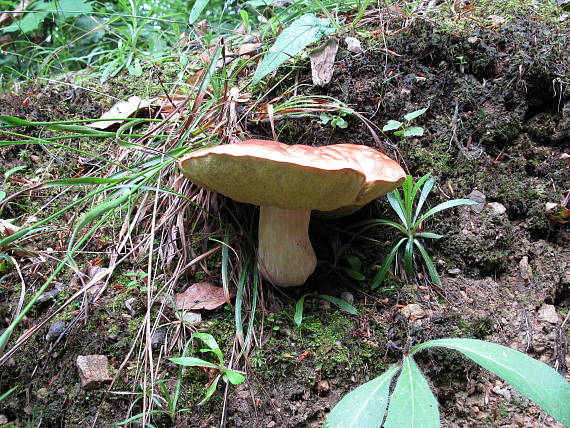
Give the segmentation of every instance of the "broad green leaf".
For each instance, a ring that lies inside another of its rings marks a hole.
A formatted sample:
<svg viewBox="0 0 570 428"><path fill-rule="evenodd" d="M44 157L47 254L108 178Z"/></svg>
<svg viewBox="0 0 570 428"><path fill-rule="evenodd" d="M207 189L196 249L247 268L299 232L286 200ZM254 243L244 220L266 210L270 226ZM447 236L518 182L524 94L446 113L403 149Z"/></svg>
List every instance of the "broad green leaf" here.
<svg viewBox="0 0 570 428"><path fill-rule="evenodd" d="M317 297L328 301L343 310L351 314L355 315L359 314L356 308L345 300L344 299L340 299L329 295L319 294L318 293Z"/></svg>
<svg viewBox="0 0 570 428"><path fill-rule="evenodd" d="M0 190L0 201L1 201L6 198L7 195L6 192Z"/></svg>
<svg viewBox="0 0 570 428"><path fill-rule="evenodd" d="M253 79L253 85L257 84L263 77L275 70L286 61L300 53L305 47L327 35L331 34L335 32L335 28L331 26L328 20L323 18L317 18L315 14L309 13L300 17L280 33L275 42L264 57L261 63L257 69Z"/></svg>
<svg viewBox="0 0 570 428"><path fill-rule="evenodd" d="M457 350L483 367L509 383L522 394L537 404L548 414L564 425L570 426L570 384L562 376L549 366L513 349L489 342L473 339L440 339L423 343L412 348L411 354L430 347L440 347Z"/></svg>
<svg viewBox="0 0 570 428"><path fill-rule="evenodd" d="M208 5L209 1L210 0L196 0L196 1L193 6L189 16L188 22L191 26L192 25L196 22L197 22L206 6Z"/></svg>
<svg viewBox="0 0 570 428"><path fill-rule="evenodd" d="M272 4L277 3L282 0L248 0L245 4L254 8L271 6Z"/></svg>
<svg viewBox="0 0 570 428"><path fill-rule="evenodd" d="M389 120L386 124L382 129L382 131L389 131L399 129L403 124L404 123L394 120Z"/></svg>
<svg viewBox="0 0 570 428"><path fill-rule="evenodd" d="M176 357L174 358L170 358L169 360L177 364L190 367L201 367L220 368L216 364L203 360L199 358L191 357Z"/></svg>
<svg viewBox="0 0 570 428"><path fill-rule="evenodd" d="M363 274L356 270L349 268L343 268L343 271L349 276L354 279L359 281L363 281L365 278L365 276Z"/></svg>
<svg viewBox="0 0 570 428"><path fill-rule="evenodd" d="M219 363L223 365L223 355L215 339L211 334L207 333L194 333L191 338L196 338L204 342L216 356L219 361Z"/></svg>
<svg viewBox="0 0 570 428"><path fill-rule="evenodd" d="M299 298L295 306L295 308L294 321L297 326L300 326L302 322L303 316L304 303L306 298L310 294L305 294Z"/></svg>
<svg viewBox="0 0 570 428"><path fill-rule="evenodd" d="M421 127L416 126L412 126L404 130L403 136L407 137L412 136L423 136L424 132L424 129Z"/></svg>
<svg viewBox="0 0 570 428"><path fill-rule="evenodd" d="M440 426L438 403L429 387L427 382L412 357L406 356L403 361L402 365L402 369L393 392L390 398L390 404L388 409L388 413L384 427L387 428L439 428Z"/></svg>
<svg viewBox="0 0 570 428"><path fill-rule="evenodd" d="M469 199L457 199L453 200L444 202L429 210L420 217L417 221L419 225L429 217L440 211L454 207L464 205L472 205L478 203L474 201Z"/></svg>
<svg viewBox="0 0 570 428"><path fill-rule="evenodd" d="M413 220L413 227L416 227L420 224L417 221L417 219L425 202L435 183L435 178L431 178L426 181L422 189L418 203L416 209ZM422 179L428 175L426 174Z"/></svg>
<svg viewBox="0 0 570 428"><path fill-rule="evenodd" d="M441 280L433 263L430 257L424 248L418 240L414 240L414 243L418 248L426 266L427 266L430 278L434 283L440 286L442 285Z"/></svg>
<svg viewBox="0 0 570 428"><path fill-rule="evenodd" d="M345 396L333 409L326 420L323 428L375 428L379 427L383 420L387 408L390 385L393 378L399 369L395 364L380 376L358 387Z"/></svg>
<svg viewBox="0 0 570 428"><path fill-rule="evenodd" d="M406 121L410 121L418 117L426 112L428 108L426 107L427 108L420 109L409 113L404 116L404 118Z"/></svg>
<svg viewBox="0 0 570 428"><path fill-rule="evenodd" d="M242 374L236 371L229 369L223 369L224 374L226 375L227 379L230 383L234 385L238 385L244 382L246 377Z"/></svg>
<svg viewBox="0 0 570 428"><path fill-rule="evenodd" d="M346 255L348 256L344 256L345 260L349 263L352 269L358 272L361 270L361 261L359 257L352 255Z"/></svg>
<svg viewBox="0 0 570 428"><path fill-rule="evenodd" d="M143 71L141 66L140 61L137 57L133 63L132 63L126 67L130 75L137 77L141 76Z"/></svg>
<svg viewBox="0 0 570 428"><path fill-rule="evenodd" d="M38 29L49 14L49 12L41 11L29 11L20 19L15 20L12 24L1 29L1 33L7 33L20 31L23 35L34 31Z"/></svg>
<svg viewBox="0 0 570 428"><path fill-rule="evenodd" d="M373 290L379 286L383 281L385 277L392 265L392 262L398 250L401 245L407 238L402 238L393 248L388 255L381 268L374 278L371 284L371 289Z"/></svg>

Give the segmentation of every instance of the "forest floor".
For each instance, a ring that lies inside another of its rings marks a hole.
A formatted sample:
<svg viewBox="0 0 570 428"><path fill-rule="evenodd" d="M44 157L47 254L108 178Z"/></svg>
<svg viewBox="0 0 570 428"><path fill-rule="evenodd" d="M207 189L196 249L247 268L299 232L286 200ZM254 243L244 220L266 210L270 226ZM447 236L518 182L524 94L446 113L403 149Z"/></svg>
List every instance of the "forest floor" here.
<svg viewBox="0 0 570 428"><path fill-rule="evenodd" d="M436 337L471 337L512 347L550 365L570 379L568 345L570 330L570 226L547 217L546 203L560 204L569 191L570 115L570 18L535 16L523 10L488 26L471 24L460 30L422 19L387 38L373 19L359 36L365 51L354 54L341 42L331 83L322 87L312 86L309 67L301 67L295 77L300 93L331 96L351 106L381 128L389 119L399 120L407 113L429 106L416 123L424 128L424 136L401 139L382 135L383 147L378 147L365 124L353 117L343 116L349 127L342 129L309 117L275 121L275 131L278 141L316 145L350 142L382 148L416 178L430 172L438 181L428 205L455 198L478 198L479 205L457 208L437 215L423 227L446 237L427 247L442 277L443 287L433 286L422 273L409 282L393 277L373 293L368 286L398 236L385 228L368 229L365 236L350 234L353 223L373 218L395 219L385 197L340 220L313 219L309 233L321 264L303 287L279 290L262 283L263 295L256 315L255 344L235 367L247 372L247 381L238 387L219 387L211 400L201 406L209 374L189 367L182 378L179 407L190 411L152 417L155 427L217 427L223 415L227 427L319 427L341 397L399 360L407 347ZM0 403L4 426L107 427L141 411L139 350L129 354L147 312L144 280L146 255L133 253L112 275L104 292L83 311L88 296L71 303L11 356L0 372L0 393L17 386L17 390ZM508 385L455 353L429 351L416 358L439 400L444 427L561 427ZM68 85L72 79L7 92L0 96L0 112L32 121L96 119L119 99L148 91L148 81L159 87L155 71L136 80L121 74L103 84ZM28 251L0 249L17 263L0 272L0 329L9 326L25 283L26 295L37 290L66 250L65 239L70 230L61 225L19 245ZM24 166L5 180L1 189L9 195L49 178L72 177L97 162L70 152L30 144L1 147L0 174ZM154 349L155 379L172 392L179 367L165 359L180 355L181 328L168 304L150 315L163 317L155 326L171 341ZM3 206L0 218L19 224L55 211L75 196L68 193L60 199L52 188L23 194ZM73 271L57 276L51 297L37 304L14 333L16 338L51 314L81 286ZM87 391L80 387L76 364L77 355L107 355L116 379L111 388ZM90 272L114 251L121 220L117 216L83 247L78 263L81 272ZM226 305L204 314L198 329L214 335L228 359L236 345L233 309ZM302 325L293 324L295 302L302 294L315 292L352 298L360 314L352 316L319 299L307 299ZM255 227L239 229L240 224L255 224L257 210L216 196L220 213L239 233L255 233ZM204 269L186 272L174 292L203 279L221 284L220 253L213 253ZM69 144L104 157L117 154L116 141L86 139ZM345 254L361 260L362 282L347 276L338 259L339 242ZM271 123L250 124L248 134L256 138L272 138ZM56 340L47 333L56 321L65 321L67 330ZM38 128L20 127L18 132L45 138ZM291 96L285 82L274 89L274 95ZM405 306L419 305L417 316L406 316ZM219 244L210 241L198 254Z"/></svg>

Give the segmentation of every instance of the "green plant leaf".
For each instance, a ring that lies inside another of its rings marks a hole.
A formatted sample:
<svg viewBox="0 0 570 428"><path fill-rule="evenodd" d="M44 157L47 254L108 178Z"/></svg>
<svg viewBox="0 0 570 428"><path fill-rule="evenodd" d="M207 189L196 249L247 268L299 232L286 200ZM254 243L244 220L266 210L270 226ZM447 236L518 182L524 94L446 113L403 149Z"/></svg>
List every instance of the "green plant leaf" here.
<svg viewBox="0 0 570 428"><path fill-rule="evenodd" d="M383 420L387 408L390 385L393 378L399 369L395 364L380 376L358 387L345 396L333 409L325 421L323 428L375 428L379 427Z"/></svg>
<svg viewBox="0 0 570 428"><path fill-rule="evenodd" d="M417 237L433 239L440 239L444 237L445 236L434 233L426 232L425 232L415 233L416 238Z"/></svg>
<svg viewBox="0 0 570 428"><path fill-rule="evenodd" d="M426 266L427 266L430 278L434 283L440 286L442 285L441 280L433 263L430 257L427 252L418 240L414 240L414 243L418 248Z"/></svg>
<svg viewBox="0 0 570 428"><path fill-rule="evenodd" d="M356 223L350 228L354 227L365 226L358 232L361 233L370 228L376 226L381 226L381 225L385 226L394 227L403 234L407 235L407 231L404 226L398 223L389 220L379 219L375 219L373 220L369 220L361 222Z"/></svg>
<svg viewBox="0 0 570 428"><path fill-rule="evenodd" d="M0 395L0 401L4 400L5 399L18 389L18 386L14 386L16 387L13 387L7 391Z"/></svg>
<svg viewBox="0 0 570 428"><path fill-rule="evenodd" d="M478 203L474 201L469 199L456 199L444 202L432 208L425 213L418 219L416 223L420 224L424 221L429 217L443 210L458 206L465 205L473 205Z"/></svg>
<svg viewBox="0 0 570 428"><path fill-rule="evenodd" d="M438 404L426 380L417 366L414 360L410 356L406 356L403 361L402 366L402 370L390 399L389 409L384 428L439 428L440 424Z"/></svg>
<svg viewBox="0 0 570 428"><path fill-rule="evenodd" d="M399 129L403 124L404 123L394 120L389 120L384 126L382 129L383 132Z"/></svg>
<svg viewBox="0 0 570 428"><path fill-rule="evenodd" d="M226 375L229 382L234 385L238 385L244 382L246 378L245 377L244 375L238 372L231 369L223 369L224 374Z"/></svg>
<svg viewBox="0 0 570 428"><path fill-rule="evenodd" d="M188 22L191 26L197 22L206 6L208 5L209 1L210 0L196 0L189 15Z"/></svg>
<svg viewBox="0 0 570 428"><path fill-rule="evenodd" d="M409 224L407 221L407 218L404 212L405 207L398 190L395 190L387 194L387 198L391 206L398 216L402 222L405 228L408 228ZM407 235L407 230L406 233Z"/></svg>
<svg viewBox="0 0 570 428"><path fill-rule="evenodd" d="M426 112L428 108L427 107L409 113L403 116L406 121L410 121L422 115Z"/></svg>
<svg viewBox="0 0 570 428"><path fill-rule="evenodd" d="M341 309L351 314L356 315L358 314L358 310L352 305L346 301L347 300L337 298L329 295L322 294L318 294L317 297L328 301L336 306Z"/></svg>
<svg viewBox="0 0 570 428"><path fill-rule="evenodd" d="M219 368L219 366L213 363L203 360L199 358L191 357L176 357L172 358L169 358L169 360L177 364L190 367L202 367Z"/></svg>
<svg viewBox="0 0 570 428"><path fill-rule="evenodd" d="M326 18L317 18L315 14L309 13L300 17L280 33L275 42L264 57L261 63L257 69L253 79L253 85L257 84L263 77L275 70L286 61L301 52L305 47L327 35L334 33L336 30Z"/></svg>
<svg viewBox="0 0 570 428"><path fill-rule="evenodd" d="M361 273L360 272L350 268L343 268L343 271L349 276L354 279L359 281L363 281L365 278L365 276Z"/></svg>
<svg viewBox="0 0 570 428"><path fill-rule="evenodd" d="M191 338L196 338L202 341L209 347L211 352L215 354L220 364L223 365L224 363L223 359L223 355L215 339L211 334L207 333L202 333L198 332L193 334Z"/></svg>
<svg viewBox="0 0 570 428"><path fill-rule="evenodd" d="M6 198L7 195L6 192L5 192L1 190L0 191L0 201L1 201Z"/></svg>
<svg viewBox="0 0 570 428"><path fill-rule="evenodd" d="M418 203L416 209L413 220L413 227L417 227L419 224L417 221L417 219L425 202L435 183L435 178L429 178L425 183L422 189ZM425 177L429 176L426 174L420 181Z"/></svg>
<svg viewBox="0 0 570 428"><path fill-rule="evenodd" d="M11 168L4 173L4 177L7 179L17 172L23 170L27 168L27 166L23 165L22 165Z"/></svg>
<svg viewBox="0 0 570 428"><path fill-rule="evenodd" d="M130 75L137 77L139 77L142 75L143 71L142 67L138 58L136 58L133 63L132 63L126 67Z"/></svg>
<svg viewBox="0 0 570 428"><path fill-rule="evenodd" d="M23 35L34 31L38 29L49 14L49 12L41 11L28 11L21 19L15 20L12 24L1 29L1 33L7 33L20 31Z"/></svg>
<svg viewBox="0 0 570 428"><path fill-rule="evenodd" d="M294 321L297 326L300 326L302 322L303 318L303 314L304 304L306 297L310 295L309 294L305 294L299 298L295 306L295 308Z"/></svg>
<svg viewBox="0 0 570 428"><path fill-rule="evenodd" d="M406 246L404 250L404 265L406 273L410 279L413 275L413 249L414 237L410 236L407 241Z"/></svg>
<svg viewBox="0 0 570 428"><path fill-rule="evenodd" d="M414 136L423 136L424 132L424 128L417 126L413 126L404 130L403 136L405 137Z"/></svg>
<svg viewBox="0 0 570 428"><path fill-rule="evenodd" d="M385 277L392 265L392 262L398 250L401 245L407 238L402 238L392 249L386 258L379 272L375 276L371 284L371 289L373 290L379 286L383 281Z"/></svg>
<svg viewBox="0 0 570 428"><path fill-rule="evenodd" d="M473 339L440 339L423 343L412 348L411 354L430 347L440 347L457 350L483 367L508 382L516 389L538 405L551 416L564 425L570 426L570 384L562 376L549 366L513 349L489 342Z"/></svg>
<svg viewBox="0 0 570 428"><path fill-rule="evenodd" d="M206 392L204 399L197 405L201 405L208 401L211 397L215 391L217 387L217 385L222 375L218 375L211 383L207 389Z"/></svg>

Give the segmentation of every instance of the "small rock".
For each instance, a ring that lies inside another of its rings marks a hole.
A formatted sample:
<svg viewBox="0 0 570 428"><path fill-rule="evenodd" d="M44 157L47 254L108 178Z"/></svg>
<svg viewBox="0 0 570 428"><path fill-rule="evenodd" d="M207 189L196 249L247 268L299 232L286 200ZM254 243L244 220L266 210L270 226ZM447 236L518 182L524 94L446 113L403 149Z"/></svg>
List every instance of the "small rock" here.
<svg viewBox="0 0 570 428"><path fill-rule="evenodd" d="M492 202L487 204L487 208L491 211L492 214L497 215L501 215L505 213L506 211L506 207L502 204L498 202Z"/></svg>
<svg viewBox="0 0 570 428"><path fill-rule="evenodd" d="M184 312L181 317L181 321L182 321L191 325L197 325L201 323L202 321L201 313L199 312L187 311L189 312Z"/></svg>
<svg viewBox="0 0 570 428"><path fill-rule="evenodd" d="M109 371L108 360L105 355L88 355L84 356L78 356L76 361L82 388L86 390L91 390L101 388L103 385L112 381Z"/></svg>
<svg viewBox="0 0 570 428"><path fill-rule="evenodd" d="M61 320L60 320L51 324L51 325L46 336L46 340L49 342L53 342L57 340L61 334L63 334L65 330L67 327L67 323Z"/></svg>
<svg viewBox="0 0 570 428"><path fill-rule="evenodd" d="M523 256L519 263L519 272L522 278L528 281L532 279L533 275L532 270L528 262L528 258L527 256Z"/></svg>
<svg viewBox="0 0 570 428"><path fill-rule="evenodd" d="M134 297L130 297L124 301L124 304L126 308L129 312L132 317L134 317L136 313L135 308L134 310L133 306L136 302L137 299Z"/></svg>
<svg viewBox="0 0 570 428"><path fill-rule="evenodd" d="M481 213L484 210L486 201L486 196L481 192L477 190L473 190L468 196L468 198L478 203L470 206L470 208L473 212L477 213Z"/></svg>
<svg viewBox="0 0 570 428"><path fill-rule="evenodd" d="M554 306L552 305L547 304L543 304L540 308L538 312L538 318L541 320L548 322L552 324L557 324L559 320L558 315Z"/></svg>
<svg viewBox="0 0 570 428"><path fill-rule="evenodd" d="M413 320L418 319L425 318L428 314L422 309L420 305L416 304L411 304L404 307L400 310L400 314L406 318Z"/></svg>
<svg viewBox="0 0 570 428"><path fill-rule="evenodd" d="M341 298L350 304L353 304L354 302L354 297L352 293L348 292L342 292L340 296Z"/></svg>
<svg viewBox="0 0 570 428"><path fill-rule="evenodd" d="M475 36L474 36L467 38L468 43L472 44L476 44L479 40L479 38Z"/></svg>
<svg viewBox="0 0 570 428"><path fill-rule="evenodd" d="M350 52L355 53L362 53L363 51L360 41L357 38L353 37L346 37L345 40L346 45L347 43L347 48Z"/></svg>
<svg viewBox="0 0 570 428"><path fill-rule="evenodd" d="M266 428L273 428L277 425L275 421L273 421L269 422L266 426Z"/></svg>
<svg viewBox="0 0 570 428"><path fill-rule="evenodd" d="M47 292L46 292L39 296L38 300L37 298L37 303L40 304L40 305L52 300L53 299L58 295L60 294L61 290L57 288L54 288Z"/></svg>
<svg viewBox="0 0 570 428"><path fill-rule="evenodd" d="M503 396L507 401L510 401L511 399L511 395L510 391L506 388L501 388L500 386L496 386L492 388L492 390L495 394Z"/></svg>
<svg viewBox="0 0 570 428"><path fill-rule="evenodd" d="M166 337L166 330L162 329L157 329L153 334L151 338L151 346L155 349L159 348L165 343Z"/></svg>
<svg viewBox="0 0 570 428"><path fill-rule="evenodd" d="M330 385L328 381L326 380L320 380L317 384L317 392L320 393L326 393L330 391Z"/></svg>
<svg viewBox="0 0 570 428"><path fill-rule="evenodd" d="M48 395L50 394L48 389L44 387L37 390L36 395L38 399L43 401L50 396Z"/></svg>
<svg viewBox="0 0 570 428"><path fill-rule="evenodd" d="M461 272L462 271L458 268L452 268L454 269L449 269L448 272L450 275L459 275Z"/></svg>
<svg viewBox="0 0 570 428"><path fill-rule="evenodd" d="M545 211L548 213L550 213L555 210L558 205L557 203L547 202L545 205Z"/></svg>
<svg viewBox="0 0 570 428"><path fill-rule="evenodd" d="M8 424L8 419L4 414L0 414L0 425L3 425Z"/></svg>

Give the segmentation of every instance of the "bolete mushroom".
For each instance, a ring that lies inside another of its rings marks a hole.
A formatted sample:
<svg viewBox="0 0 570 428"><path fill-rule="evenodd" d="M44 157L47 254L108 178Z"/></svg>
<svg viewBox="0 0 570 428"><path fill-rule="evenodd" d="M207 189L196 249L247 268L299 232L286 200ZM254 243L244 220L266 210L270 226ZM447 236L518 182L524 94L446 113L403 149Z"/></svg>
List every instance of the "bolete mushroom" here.
<svg viewBox="0 0 570 428"><path fill-rule="evenodd" d="M399 165L384 154L367 146L351 144L340 144L318 147L302 145L287 145L276 141L248 140L242 142L199 149L183 157L178 164L182 173L194 183L210 190L220 193L237 201L260 206L259 228L258 265L263 276L276 285L286 287L303 284L316 267L316 257L308 236L308 229L311 211L316 210L338 216L355 211L374 199L394 189L404 181L405 173Z"/></svg>

